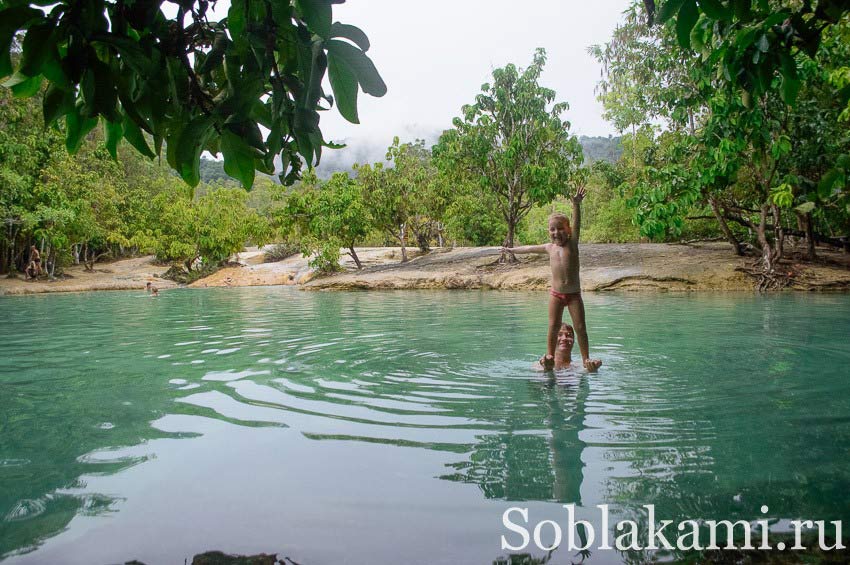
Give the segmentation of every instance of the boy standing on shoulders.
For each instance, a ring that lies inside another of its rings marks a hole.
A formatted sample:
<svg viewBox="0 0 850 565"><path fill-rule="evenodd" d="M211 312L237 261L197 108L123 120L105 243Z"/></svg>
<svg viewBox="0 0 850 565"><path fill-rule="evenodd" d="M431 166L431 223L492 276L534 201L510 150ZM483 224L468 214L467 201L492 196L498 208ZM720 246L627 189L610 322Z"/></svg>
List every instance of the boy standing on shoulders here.
<svg viewBox="0 0 850 565"><path fill-rule="evenodd" d="M555 364L554 356L559 332L561 327L564 308L568 308L578 340L584 367L590 372L595 372L602 364L600 360L590 359L584 307L581 295L579 275L579 254L578 245L581 218L580 209L581 202L587 192L581 186L572 198L573 218L571 227L570 221L564 214L556 213L549 216L548 227L551 243L510 248L503 247L501 251L519 254L530 253L548 253L552 275L549 305L549 324L546 356L540 359L540 364L547 370L553 368Z"/></svg>

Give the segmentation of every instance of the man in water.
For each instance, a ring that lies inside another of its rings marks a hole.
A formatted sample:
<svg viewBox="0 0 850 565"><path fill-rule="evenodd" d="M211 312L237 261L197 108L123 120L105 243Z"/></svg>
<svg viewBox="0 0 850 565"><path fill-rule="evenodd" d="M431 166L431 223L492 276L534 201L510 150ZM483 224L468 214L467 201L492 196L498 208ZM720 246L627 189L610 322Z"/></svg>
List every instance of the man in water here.
<svg viewBox="0 0 850 565"><path fill-rule="evenodd" d="M556 346L554 356L554 370L561 370L570 367L571 363L571 353L575 340L575 333L573 327L563 322L557 334ZM594 360L594 367L585 367L590 371L597 369L602 362ZM535 368L539 370L543 369L542 359L540 363L535 364Z"/></svg>

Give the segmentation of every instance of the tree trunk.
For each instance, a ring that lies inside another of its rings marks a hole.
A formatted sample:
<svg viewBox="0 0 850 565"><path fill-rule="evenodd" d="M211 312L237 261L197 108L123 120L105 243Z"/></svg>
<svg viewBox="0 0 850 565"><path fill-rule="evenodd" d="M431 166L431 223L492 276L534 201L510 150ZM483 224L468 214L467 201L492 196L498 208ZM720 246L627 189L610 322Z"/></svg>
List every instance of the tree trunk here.
<svg viewBox="0 0 850 565"><path fill-rule="evenodd" d="M510 218L508 224L508 232L505 241L505 247L514 247L515 234L516 224L516 218Z"/></svg>
<svg viewBox="0 0 850 565"><path fill-rule="evenodd" d="M400 240L402 256L402 264L408 261L406 250L405 242L406 236L406 230L407 226L404 222L400 227L399 240Z"/></svg>
<svg viewBox="0 0 850 565"><path fill-rule="evenodd" d="M353 245L349 247L349 255L352 257L356 264L358 270L362 269L362 265L356 253Z"/></svg>
<svg viewBox="0 0 850 565"><path fill-rule="evenodd" d="M762 268L764 276L769 276L773 274L774 270L774 251L770 243L767 238L766 233L767 216L769 205L763 203L760 213L760 219L757 231L757 236L762 252Z"/></svg>
<svg viewBox="0 0 850 565"><path fill-rule="evenodd" d="M816 260L816 255L815 238L813 226L813 219L811 213L806 213L803 218L806 248L807 249L806 256L807 260Z"/></svg>
<svg viewBox="0 0 850 565"><path fill-rule="evenodd" d="M781 219L781 212L777 204L772 204L771 208L774 220L774 233L775 261L777 261L784 255L784 243L785 231Z"/></svg>
<svg viewBox="0 0 850 565"><path fill-rule="evenodd" d="M736 255L742 256L743 252L740 243L731 231L724 217L721 213L716 198L712 196L713 197L709 197L709 202L712 210L725 237L734 248Z"/></svg>
<svg viewBox="0 0 850 565"><path fill-rule="evenodd" d="M56 255L55 250L52 246L48 248L47 258L48 264L48 276L51 281L54 277L55 271Z"/></svg>
<svg viewBox="0 0 850 565"><path fill-rule="evenodd" d="M512 215L508 219L508 232L505 241L504 246L509 248L514 247L516 225L518 222L516 216ZM507 254L502 254L499 261L513 263L517 262L516 256L512 253L508 252Z"/></svg>

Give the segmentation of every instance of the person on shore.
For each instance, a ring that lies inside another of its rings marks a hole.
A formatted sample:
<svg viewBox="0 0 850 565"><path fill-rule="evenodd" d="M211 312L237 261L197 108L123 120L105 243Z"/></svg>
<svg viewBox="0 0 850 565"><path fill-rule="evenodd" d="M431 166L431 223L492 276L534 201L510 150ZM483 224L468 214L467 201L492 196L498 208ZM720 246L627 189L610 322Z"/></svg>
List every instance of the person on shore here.
<svg viewBox="0 0 850 565"><path fill-rule="evenodd" d="M34 244L32 245L30 251L30 260L26 269L25 270L25 279L35 279L42 273L40 253Z"/></svg>
<svg viewBox="0 0 850 565"><path fill-rule="evenodd" d="M593 373L602 365L600 360L590 359L584 307L581 292L579 273L580 269L578 244L580 232L581 215L580 210L582 200L586 194L585 187L580 187L572 197L572 224L564 214L554 213L549 218L548 227L551 243L516 247L502 247L502 252L521 254L533 253L548 254L552 275L549 304L549 323L546 354L540 361L545 370L553 368L555 363L554 357L558 336L562 322L564 308L568 309L577 335L584 368Z"/></svg>

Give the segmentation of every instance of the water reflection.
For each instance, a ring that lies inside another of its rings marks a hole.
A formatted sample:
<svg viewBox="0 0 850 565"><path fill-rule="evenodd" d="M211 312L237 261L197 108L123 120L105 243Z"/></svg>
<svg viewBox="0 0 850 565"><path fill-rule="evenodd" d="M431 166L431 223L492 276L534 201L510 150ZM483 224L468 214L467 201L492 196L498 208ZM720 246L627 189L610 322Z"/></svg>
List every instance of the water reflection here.
<svg viewBox="0 0 850 565"><path fill-rule="evenodd" d="M504 428L500 432L477 437L468 459L450 465L456 472L439 478L477 484L486 497L516 501L529 500L547 500L581 505L581 487L583 475L582 453L586 444L578 437L584 423L584 407L590 389L588 376L555 374L528 377L529 402L524 404L522 412L517 412L501 424ZM540 416L539 428L525 418L528 414Z"/></svg>
<svg viewBox="0 0 850 565"><path fill-rule="evenodd" d="M652 502L663 518L754 519L763 503L775 518L841 519L847 517L850 437L850 381L846 378L848 297L673 297L589 296L588 305L592 344L606 365L598 377L569 373L551 379L529 369L545 336L545 311L532 293L303 293L284 288L165 292L156 302L131 293L15 298L0 302L6 324L0 330L0 353L9 361L0 373L0 557L39 547L75 547L73 539L92 516L106 517L121 536L141 495L149 522L166 521L151 508L188 505L197 480L212 505L244 492L248 485L191 473L200 455L187 446L213 451L212 470L235 474L260 464L294 473L277 493L273 475L256 479L268 498L251 503L314 512L312 527L337 531L338 547L326 548L312 532L282 518L292 534L269 543L301 546L306 563L322 553L331 560L356 549L358 541L338 501L375 508L376 529L396 520L397 532L452 529L443 515L450 506L466 535L446 547L447 554L465 551L486 563L501 532L499 517L506 506L525 501L557 514L561 504L574 503L586 514L597 504L610 504L619 516L640 518L639 506ZM222 536L234 544L246 537L239 520L263 533L267 523L252 522L251 506L233 514ZM134 482L160 474L172 477L171 500L157 490L138 491ZM177 532L162 532L164 549L183 548ZM427 561L429 551L413 542L410 561ZM274 551L280 546L242 545L241 550ZM49 330L27 323L33 319L50 320Z"/></svg>

